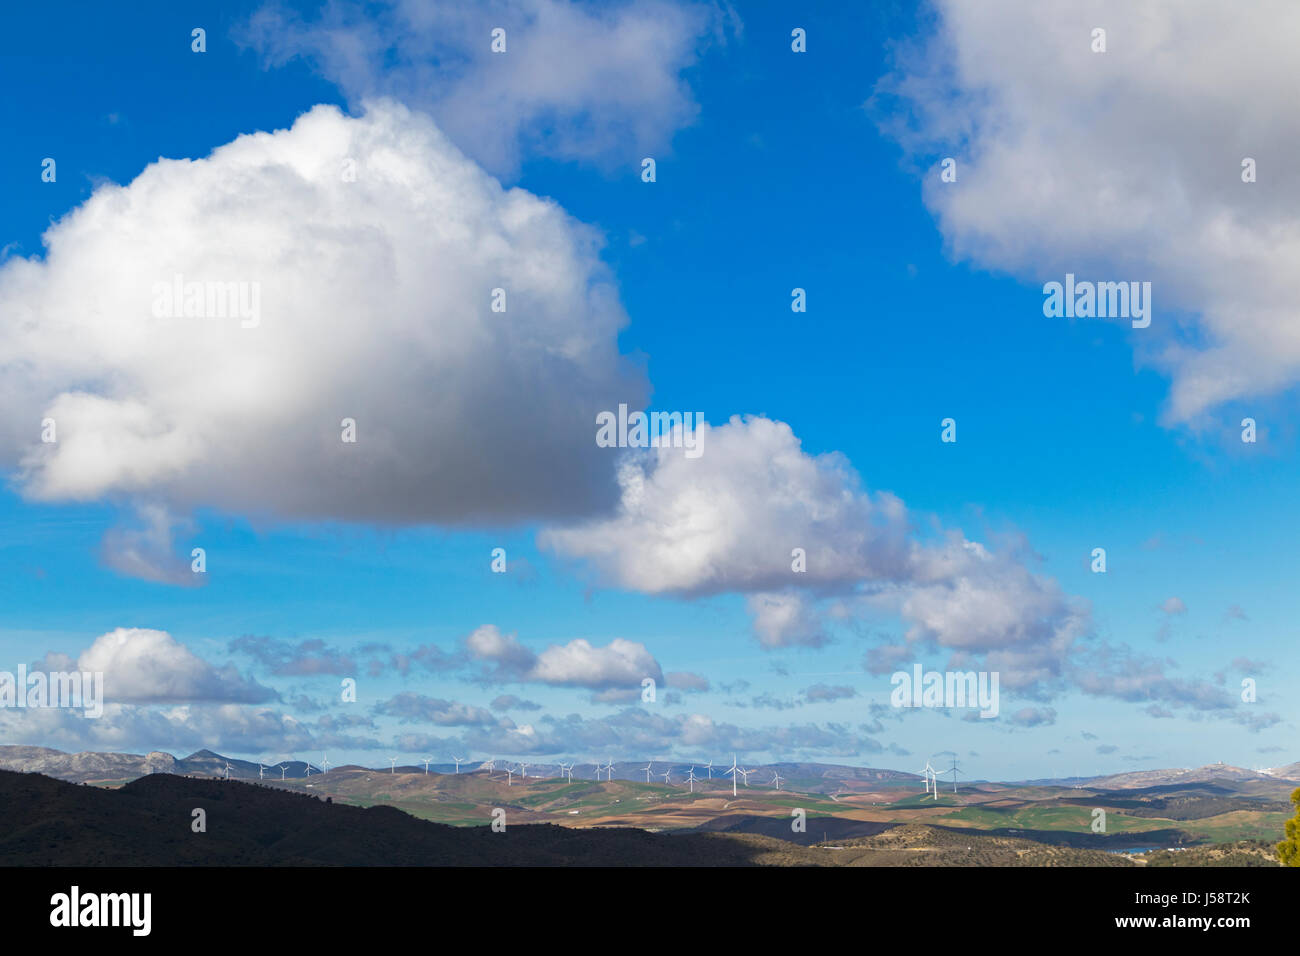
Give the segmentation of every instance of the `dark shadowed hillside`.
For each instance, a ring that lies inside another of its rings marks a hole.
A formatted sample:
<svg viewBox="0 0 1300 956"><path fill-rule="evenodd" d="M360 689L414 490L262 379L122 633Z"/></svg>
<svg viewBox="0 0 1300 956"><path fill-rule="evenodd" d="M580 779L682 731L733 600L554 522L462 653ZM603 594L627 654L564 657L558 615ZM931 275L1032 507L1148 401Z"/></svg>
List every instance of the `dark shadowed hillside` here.
<svg viewBox="0 0 1300 956"><path fill-rule="evenodd" d="M799 844L808 845L830 841L840 841L876 835L899 824L852 820L836 817L809 817L803 833L792 832L789 818L740 814L727 814L715 818L697 827L694 832L738 834L758 834Z"/></svg>
<svg viewBox="0 0 1300 956"><path fill-rule="evenodd" d="M420 819L389 805L361 806L329 802L316 796L252 782L151 774L116 789L67 783L39 775L0 771L0 865L39 866L738 866L1132 866L1149 860L1095 849L1072 845L1058 833L980 831L911 823L902 825L811 817L808 838L830 842L805 846L775 837L789 821L744 814L725 815L710 823L731 831L658 833L632 827L568 827L510 822L527 811L507 806L506 831L494 833L489 826L452 826ZM1150 857L1150 865L1268 865L1268 846L1241 844L1226 848L1231 853L1186 851ZM206 812L206 832L192 832L195 808Z"/></svg>
<svg viewBox="0 0 1300 956"><path fill-rule="evenodd" d="M0 838L0 865L151 866L184 865L410 865L533 865L740 866L774 862L791 864L817 862L811 851L764 838L701 834L671 837L634 829L573 830L550 825L509 826L500 834L487 827L459 828L419 820L393 807L354 807L249 783L153 774L115 790L71 784L38 775L0 771L0 818L6 823ZM206 833L193 833L190 826L194 808L206 810Z"/></svg>

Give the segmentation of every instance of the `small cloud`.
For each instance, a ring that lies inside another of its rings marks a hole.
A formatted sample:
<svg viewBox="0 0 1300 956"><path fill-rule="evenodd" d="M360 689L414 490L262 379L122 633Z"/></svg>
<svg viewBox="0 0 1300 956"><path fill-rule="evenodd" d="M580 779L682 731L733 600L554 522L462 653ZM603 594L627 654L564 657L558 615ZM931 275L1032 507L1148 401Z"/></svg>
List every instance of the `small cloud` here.
<svg viewBox="0 0 1300 956"><path fill-rule="evenodd" d="M831 686L823 684L815 684L802 691L804 698L809 702L828 702L840 699L851 698L857 696L856 690L850 686L844 685Z"/></svg>
<svg viewBox="0 0 1300 956"><path fill-rule="evenodd" d="M799 702L782 700L769 693L765 693L752 698L752 705L756 708L779 710L777 711L792 709L799 706Z"/></svg>
<svg viewBox="0 0 1300 956"><path fill-rule="evenodd" d="M484 708L443 699L429 697L411 692L402 692L386 701L376 704L374 709L377 714L391 716L403 722L430 723L442 726L494 726L498 719Z"/></svg>
<svg viewBox="0 0 1300 956"><path fill-rule="evenodd" d="M909 659L913 652L908 646L901 644L894 644L875 647L868 650L863 661L863 669L872 674L879 675L891 673L898 669L898 665Z"/></svg>
<svg viewBox="0 0 1300 956"><path fill-rule="evenodd" d="M589 698L592 703L617 705L634 703L640 699L642 690L638 687L610 687L591 694Z"/></svg>
<svg viewBox="0 0 1300 956"><path fill-rule="evenodd" d="M132 527L117 527L109 530L102 541L100 553L103 564L120 575L159 583L188 587L197 587L204 583L206 575L193 572L190 559L177 553L175 537L178 531L190 533L193 527L192 520L174 517L166 508L155 505L142 505L136 509L137 525Z"/></svg>
<svg viewBox="0 0 1300 956"><path fill-rule="evenodd" d="M530 711L541 710L541 704L509 694L504 694L496 697L490 702L489 707L494 710L501 711L517 710Z"/></svg>
<svg viewBox="0 0 1300 956"><path fill-rule="evenodd" d="M1280 715L1274 712L1257 713L1253 712L1243 712L1232 715L1231 719L1236 723L1244 727L1250 732L1255 733L1281 723L1282 719Z"/></svg>
<svg viewBox="0 0 1300 956"><path fill-rule="evenodd" d="M1026 707L1014 713L1010 718L1010 722L1015 725L1025 727L1047 726L1055 723L1057 713L1052 707Z"/></svg>
<svg viewBox="0 0 1300 956"><path fill-rule="evenodd" d="M710 683L706 677L690 672L677 671L665 673L665 682L667 686L683 691L692 692L702 692L710 690Z"/></svg>
<svg viewBox="0 0 1300 956"><path fill-rule="evenodd" d="M297 643L263 636L246 635L229 642L229 650L252 658L268 669L270 673L279 676L304 676L325 675L348 676L357 674L357 663L349 656L328 646L321 639L307 639Z"/></svg>
<svg viewBox="0 0 1300 956"><path fill-rule="evenodd" d="M1160 609L1165 613L1169 615L1179 615L1186 612L1186 606L1182 599L1175 596L1170 596L1160 605Z"/></svg>

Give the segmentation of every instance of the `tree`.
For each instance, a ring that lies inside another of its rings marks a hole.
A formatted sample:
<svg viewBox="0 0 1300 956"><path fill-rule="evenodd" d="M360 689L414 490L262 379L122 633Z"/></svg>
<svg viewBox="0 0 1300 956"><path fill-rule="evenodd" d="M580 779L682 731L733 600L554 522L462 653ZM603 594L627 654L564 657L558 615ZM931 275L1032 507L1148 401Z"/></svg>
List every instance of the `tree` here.
<svg viewBox="0 0 1300 956"><path fill-rule="evenodd" d="M1295 817L1286 821L1285 828L1286 838L1277 847L1277 854L1283 865L1293 867L1300 867L1300 787L1291 794L1291 800L1298 810Z"/></svg>

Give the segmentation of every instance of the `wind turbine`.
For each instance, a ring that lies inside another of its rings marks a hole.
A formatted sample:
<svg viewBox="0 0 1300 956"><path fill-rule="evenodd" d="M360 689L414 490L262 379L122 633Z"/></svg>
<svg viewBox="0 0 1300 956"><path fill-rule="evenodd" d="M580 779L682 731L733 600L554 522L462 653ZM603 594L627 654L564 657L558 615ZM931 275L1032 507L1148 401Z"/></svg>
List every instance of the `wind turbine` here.
<svg viewBox="0 0 1300 956"><path fill-rule="evenodd" d="M395 763L398 758L397 756L390 757L390 774L395 774Z"/></svg>
<svg viewBox="0 0 1300 956"><path fill-rule="evenodd" d="M646 779L647 785L650 781L650 777L652 765L652 761L647 764L647 766L643 769L646 774Z"/></svg>
<svg viewBox="0 0 1300 956"><path fill-rule="evenodd" d="M467 758L453 756L453 760L455 764L455 773L458 774L459 772L459 764Z"/></svg>
<svg viewBox="0 0 1300 956"><path fill-rule="evenodd" d="M670 769L658 775L663 776L665 781L665 785L669 785L669 777L672 769Z"/></svg>
<svg viewBox="0 0 1300 956"><path fill-rule="evenodd" d="M731 767L723 773L732 775L733 789L733 798L737 796L736 784L737 776L741 772L736 760L736 756L733 752L733 761Z"/></svg>
<svg viewBox="0 0 1300 956"><path fill-rule="evenodd" d="M521 779L527 780L526 769L528 765L524 762L521 761L519 764L519 771L521 775Z"/></svg>
<svg viewBox="0 0 1300 956"><path fill-rule="evenodd" d="M229 781L230 775L231 765L226 760L225 767L225 779Z"/></svg>
<svg viewBox="0 0 1300 956"><path fill-rule="evenodd" d="M687 780L690 787L690 792L694 793L693 792L693 784L697 779L694 775L694 771L695 767L693 766L688 770Z"/></svg>
<svg viewBox="0 0 1300 956"><path fill-rule="evenodd" d="M705 768L708 773L708 779L711 780L711 773L713 768L712 764L712 760L710 759Z"/></svg>
<svg viewBox="0 0 1300 956"><path fill-rule="evenodd" d="M326 773L329 765L327 754L323 752L322 757L322 767L321 772Z"/></svg>
<svg viewBox="0 0 1300 956"><path fill-rule="evenodd" d="M936 771L927 759L926 767L922 768L925 784L925 791L928 795L931 791L931 783L932 777L935 777ZM934 784L935 799L937 799L937 778Z"/></svg>
<svg viewBox="0 0 1300 956"><path fill-rule="evenodd" d="M957 780L959 772L957 765L956 755L952 755L952 765L949 769L944 771L945 775L949 773L953 774L953 791L955 795L958 791ZM937 800L937 775L935 779L936 797Z"/></svg>
<svg viewBox="0 0 1300 956"><path fill-rule="evenodd" d="M612 781L612 775L614 768L614 766L611 759L607 757L607 764L605 768L607 772L607 781Z"/></svg>
<svg viewBox="0 0 1300 956"><path fill-rule="evenodd" d="M507 774L508 780L508 786L512 786L512 776L515 771L510 768L508 764L504 768Z"/></svg>
<svg viewBox="0 0 1300 956"><path fill-rule="evenodd" d="M738 768L738 772L743 776L744 780L744 784L748 789L749 785L748 782L748 778L749 774L755 772L754 770L747 770L742 768Z"/></svg>
<svg viewBox="0 0 1300 956"><path fill-rule="evenodd" d="M264 779L264 774L265 768L259 759L258 765L259 769L259 779Z"/></svg>
<svg viewBox="0 0 1300 956"><path fill-rule="evenodd" d="M425 775L428 775L429 769L428 771L429 764L433 758L427 757L422 760L425 766Z"/></svg>
<svg viewBox="0 0 1300 956"><path fill-rule="evenodd" d="M560 763L559 765L562 774L566 776L567 782L572 783L572 770L575 764L571 763L567 765Z"/></svg>
<svg viewBox="0 0 1300 956"><path fill-rule="evenodd" d="M778 791L780 788L780 782L779 772L774 771L774 777L773 784Z"/></svg>
<svg viewBox="0 0 1300 956"><path fill-rule="evenodd" d="M287 768L287 764L282 764L278 767L281 769L282 781L285 779L285 773Z"/></svg>

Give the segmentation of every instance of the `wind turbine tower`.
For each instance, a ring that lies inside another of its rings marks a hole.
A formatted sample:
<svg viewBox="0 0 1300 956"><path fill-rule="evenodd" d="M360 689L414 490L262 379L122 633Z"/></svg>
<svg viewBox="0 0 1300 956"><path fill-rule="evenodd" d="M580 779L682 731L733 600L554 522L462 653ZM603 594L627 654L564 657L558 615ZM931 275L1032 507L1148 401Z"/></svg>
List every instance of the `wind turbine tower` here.
<svg viewBox="0 0 1300 956"><path fill-rule="evenodd" d="M932 792L932 783L933 787L934 798L937 800L937 773L928 760L922 771L925 783L925 792L928 794Z"/></svg>
<svg viewBox="0 0 1300 956"><path fill-rule="evenodd" d="M736 756L733 752L733 761L731 767L723 773L732 775L733 789L733 798L737 796L736 782L738 774L743 772L738 766L736 759Z"/></svg>
<svg viewBox="0 0 1300 956"><path fill-rule="evenodd" d="M950 773L953 775L953 791L955 795L958 791L957 783L959 772L955 755L952 758L952 765L948 770L944 771L945 774ZM936 778L936 800L937 798L937 776Z"/></svg>
<svg viewBox="0 0 1300 956"><path fill-rule="evenodd" d="M646 783L648 784L650 781L650 777L652 769L652 760L643 769L646 775Z"/></svg>

